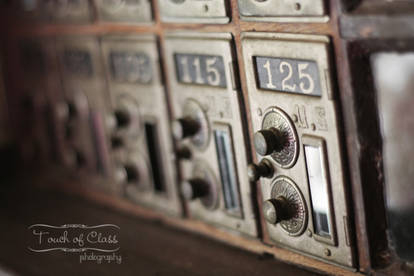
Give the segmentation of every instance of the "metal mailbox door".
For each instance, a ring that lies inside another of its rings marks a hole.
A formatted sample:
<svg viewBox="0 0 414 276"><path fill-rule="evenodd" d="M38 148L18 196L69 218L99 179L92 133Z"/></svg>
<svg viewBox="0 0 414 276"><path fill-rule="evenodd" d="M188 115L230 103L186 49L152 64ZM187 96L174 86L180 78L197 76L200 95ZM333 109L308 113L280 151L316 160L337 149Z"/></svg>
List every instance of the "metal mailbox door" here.
<svg viewBox="0 0 414 276"><path fill-rule="evenodd" d="M183 179L181 183L181 194L187 199L191 216L209 223L234 230L252 236L257 236L257 231L253 207L252 193L248 179L244 172L247 166L246 147L243 132L243 126L239 101L240 94L234 75L234 60L232 48L232 38L230 34L224 33L197 34L192 33L172 33L167 35L165 53L167 60L168 78L171 84L171 90L175 120L172 126L173 133L178 143L178 157L183 170Z"/></svg>
<svg viewBox="0 0 414 276"><path fill-rule="evenodd" d="M112 149L115 160L115 180L119 185L123 185L127 197L138 203L146 205L176 215L181 212L176 185L176 168L173 156L173 146L170 128L167 101L160 75L160 66L157 48L158 47L156 37L151 35L144 35L140 36L110 36L102 38L102 50L106 69L115 124L111 133L113 141L121 144L114 144Z"/></svg>
<svg viewBox="0 0 414 276"><path fill-rule="evenodd" d="M265 33L243 33L242 43L248 89L248 95L254 132L254 145L260 164L251 166L270 166L275 168L275 174L271 178L261 177L258 171L255 179L260 178L264 203L262 207L268 231L272 242L335 263L350 267L354 265L350 236L346 195L346 183L341 150L340 127L338 120L335 99L332 86L332 71L328 53L329 39L323 36Z"/></svg>

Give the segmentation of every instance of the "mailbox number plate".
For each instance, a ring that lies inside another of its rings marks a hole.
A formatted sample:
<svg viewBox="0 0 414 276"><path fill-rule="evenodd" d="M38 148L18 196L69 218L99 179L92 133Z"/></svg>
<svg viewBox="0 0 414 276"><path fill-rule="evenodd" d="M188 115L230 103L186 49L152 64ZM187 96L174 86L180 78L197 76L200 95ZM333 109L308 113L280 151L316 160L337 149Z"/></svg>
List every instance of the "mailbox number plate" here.
<svg viewBox="0 0 414 276"><path fill-rule="evenodd" d="M149 84L152 80L152 69L150 60L149 56L144 53L134 52L130 52L112 51L110 54L110 64L111 74L113 79L118 82L136 83L145 84Z"/></svg>
<svg viewBox="0 0 414 276"><path fill-rule="evenodd" d="M316 96L322 96L319 74L317 63L313 61L289 59L284 58L258 57L254 57L257 77L258 81L258 87L262 89L280 91L290 93L295 93Z"/></svg>
<svg viewBox="0 0 414 276"><path fill-rule="evenodd" d="M184 83L202 85L221 87L227 87L226 80L225 70L223 58L220 56L205 55L185 54L175 54L174 56L176 69L177 73L177 78L179 82Z"/></svg>
<svg viewBox="0 0 414 276"><path fill-rule="evenodd" d="M78 76L84 76L91 77L93 73L92 59L90 54L88 51L71 49L66 49L64 52L63 56L64 60L64 65L67 72Z"/></svg>

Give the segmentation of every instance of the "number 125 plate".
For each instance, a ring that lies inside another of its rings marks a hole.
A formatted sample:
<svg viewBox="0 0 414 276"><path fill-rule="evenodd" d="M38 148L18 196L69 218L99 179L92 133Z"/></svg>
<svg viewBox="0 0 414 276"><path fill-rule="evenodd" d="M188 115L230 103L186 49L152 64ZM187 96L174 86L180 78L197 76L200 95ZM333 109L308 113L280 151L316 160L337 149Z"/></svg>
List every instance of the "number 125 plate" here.
<svg viewBox="0 0 414 276"><path fill-rule="evenodd" d="M321 91L320 80L317 63L313 61L282 58L262 57L256 56L254 59L258 83L258 87L262 89L279 91L283 92L303 94L315 96L321 96L322 92Z"/></svg>

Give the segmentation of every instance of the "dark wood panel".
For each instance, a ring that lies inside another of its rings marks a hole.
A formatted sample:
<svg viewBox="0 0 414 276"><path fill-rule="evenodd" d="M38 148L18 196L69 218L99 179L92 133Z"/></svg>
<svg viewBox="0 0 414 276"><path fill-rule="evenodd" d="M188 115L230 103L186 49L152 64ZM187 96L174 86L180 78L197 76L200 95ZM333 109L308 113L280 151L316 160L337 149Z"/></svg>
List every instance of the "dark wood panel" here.
<svg viewBox="0 0 414 276"><path fill-rule="evenodd" d="M387 0L361 0L358 6L354 2L353 6L356 7L353 13L376 14L411 14L414 10L414 6L411 0L391 0L393 1Z"/></svg>
<svg viewBox="0 0 414 276"><path fill-rule="evenodd" d="M387 223L385 205L377 202L385 202L384 195L384 185L382 139L379 117L380 115L376 104L377 98L371 66L371 55L380 52L405 52L414 50L414 43L413 39L379 39L361 40L349 41L346 46L347 49L350 74L350 85L352 85L352 97L354 100L354 115L356 118L358 126L357 140L359 151L359 155L356 161L359 167L362 168L360 178L363 179L360 191L363 197L363 208L367 217L366 230L366 234L369 241L370 256L373 267L385 267L394 261L387 239Z"/></svg>
<svg viewBox="0 0 414 276"><path fill-rule="evenodd" d="M119 213L111 209L96 205L76 197L71 197L52 190L19 187L1 194L0 199L0 215L1 219L0 240L2 247L0 254L0 263L18 273L29 275L203 275L293 275L300 276L317 274L278 261L267 255L257 255L187 232L178 230L158 223L145 220ZM88 225L112 223L121 227L119 239L121 248L119 253L122 257L122 264L98 264L91 262L79 264L79 253L68 253L60 252L38 253L30 252L27 248L30 236L27 227L36 223L44 223L52 225L60 225L70 223L80 223Z"/></svg>
<svg viewBox="0 0 414 276"><path fill-rule="evenodd" d="M361 38L369 39L376 38L386 39L389 38L412 38L414 35L414 15L397 16L381 15L382 16L362 15L345 15L340 17L340 24L341 36L346 39Z"/></svg>

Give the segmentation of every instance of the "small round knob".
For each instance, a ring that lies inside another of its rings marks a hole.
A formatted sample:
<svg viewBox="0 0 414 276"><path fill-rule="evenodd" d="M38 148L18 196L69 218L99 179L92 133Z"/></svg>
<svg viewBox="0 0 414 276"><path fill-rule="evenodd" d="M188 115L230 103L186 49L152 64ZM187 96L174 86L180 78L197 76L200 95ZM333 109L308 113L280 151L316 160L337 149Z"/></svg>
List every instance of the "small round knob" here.
<svg viewBox="0 0 414 276"><path fill-rule="evenodd" d="M128 183L137 182L139 179L139 174L138 169L134 166L130 165L126 165L125 168L126 173L127 177L127 181Z"/></svg>
<svg viewBox="0 0 414 276"><path fill-rule="evenodd" d="M192 200L206 196L209 194L209 184L203 179L195 178L182 182L181 185L181 192L183 196L186 200Z"/></svg>
<svg viewBox="0 0 414 276"><path fill-rule="evenodd" d="M277 129L275 128L271 128L269 129L261 130L255 133L254 136L254 144L256 151L259 155L264 156L268 155L276 151L280 151L283 147L283 136L281 132Z"/></svg>
<svg viewBox="0 0 414 276"><path fill-rule="evenodd" d="M192 155L192 154L191 150L187 147L186 146L182 146L176 150L176 154L177 158L182 159L188 160L191 159Z"/></svg>
<svg viewBox="0 0 414 276"><path fill-rule="evenodd" d="M183 139L187 137L194 136L200 129L201 128L199 122L190 117L187 117L175 120L172 124L172 130L174 138L178 139L179 140Z"/></svg>
<svg viewBox="0 0 414 276"><path fill-rule="evenodd" d="M78 108L74 102L69 101L65 101L63 102L59 102L55 107L55 111L59 119L68 121L71 120L75 119L78 115L79 111Z"/></svg>
<svg viewBox="0 0 414 276"><path fill-rule="evenodd" d="M249 164L247 170L247 174L250 181L253 182L257 181L261 177L271 178L274 174L274 168L270 161L266 159L264 159L258 164Z"/></svg>
<svg viewBox="0 0 414 276"><path fill-rule="evenodd" d="M116 126L119 128L126 128L130 123L131 119L129 114L130 113L124 110L116 110L114 113L116 121Z"/></svg>
<svg viewBox="0 0 414 276"><path fill-rule="evenodd" d="M121 166L116 169L114 175L115 181L118 183L133 183L138 181L139 179L139 173L136 167L135 167L131 165L123 165L125 166Z"/></svg>
<svg viewBox="0 0 414 276"><path fill-rule="evenodd" d="M280 221L284 220L289 219L288 203L285 197L279 197L275 199L271 199L264 202L262 207L263 209L263 213L264 217L268 223L273 224L279 223Z"/></svg>
<svg viewBox="0 0 414 276"><path fill-rule="evenodd" d="M114 136L112 137L111 138L111 145L112 149L119 149L123 148L125 144L123 139L121 139L123 138L118 136Z"/></svg>
<svg viewBox="0 0 414 276"><path fill-rule="evenodd" d="M71 102L69 102L67 103L68 113L68 118L71 119L76 118L74 117L78 116L79 111L78 108L75 103Z"/></svg>
<svg viewBox="0 0 414 276"><path fill-rule="evenodd" d="M71 150L67 152L66 157L67 157L68 165L74 169L80 169L85 168L88 164L87 165L87 160L84 154L81 150L77 149L71 149Z"/></svg>

